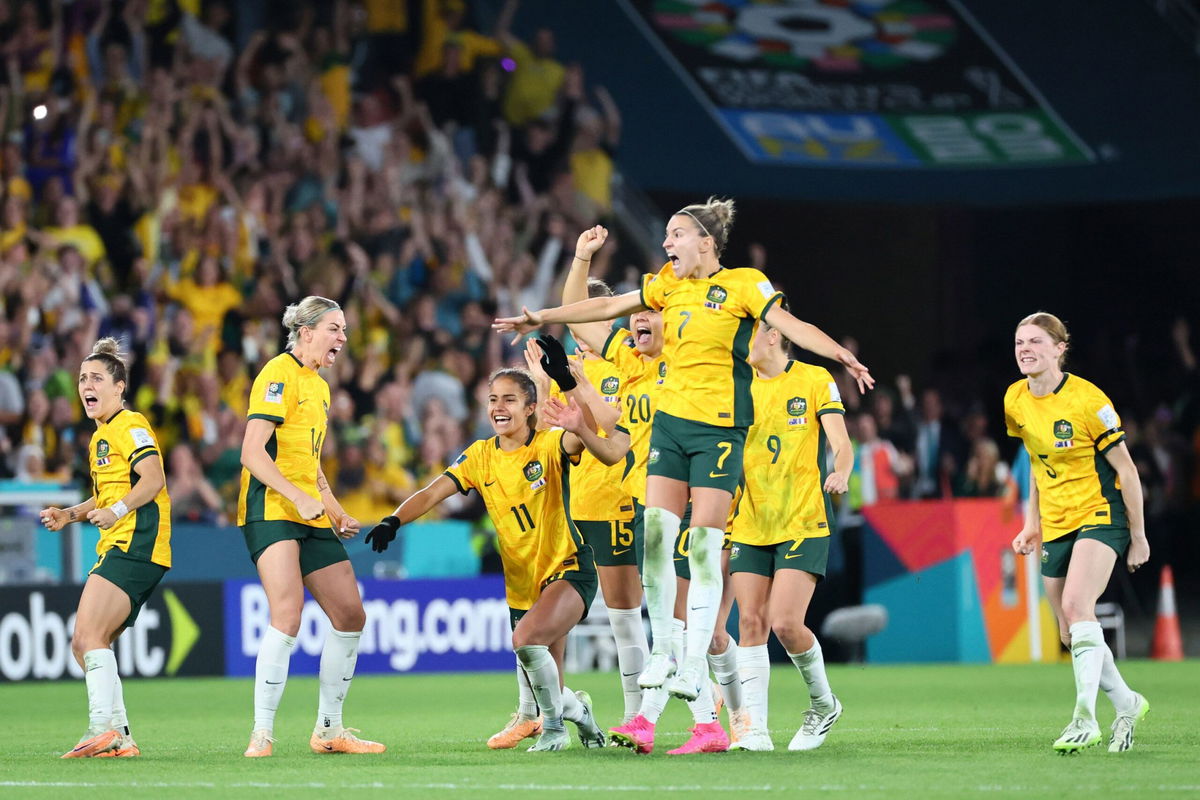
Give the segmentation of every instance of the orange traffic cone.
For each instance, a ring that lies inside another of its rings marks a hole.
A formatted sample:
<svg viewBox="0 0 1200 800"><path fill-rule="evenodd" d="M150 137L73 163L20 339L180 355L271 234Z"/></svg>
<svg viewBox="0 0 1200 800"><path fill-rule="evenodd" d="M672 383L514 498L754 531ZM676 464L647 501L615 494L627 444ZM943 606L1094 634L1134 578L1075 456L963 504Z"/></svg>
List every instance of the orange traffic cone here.
<svg viewBox="0 0 1200 800"><path fill-rule="evenodd" d="M1181 661L1184 657L1180 625L1176 608L1172 571L1169 565L1162 567L1160 582L1160 591L1157 615L1152 642L1151 657L1158 660Z"/></svg>

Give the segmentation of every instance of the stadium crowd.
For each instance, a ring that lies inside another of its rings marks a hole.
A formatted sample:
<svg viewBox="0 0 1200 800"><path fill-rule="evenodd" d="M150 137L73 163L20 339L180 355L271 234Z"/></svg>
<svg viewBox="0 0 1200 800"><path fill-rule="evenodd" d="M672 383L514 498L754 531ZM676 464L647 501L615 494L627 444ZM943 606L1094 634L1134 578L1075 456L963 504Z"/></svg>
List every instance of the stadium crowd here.
<svg viewBox="0 0 1200 800"><path fill-rule="evenodd" d="M235 506L249 381L281 347L284 305L309 293L333 297L343 306L350 329L349 353L328 376L333 392L324 467L347 511L367 524L385 515L489 429L482 415L488 373L521 357L488 327L493 317L558 303L558 283L579 230L609 217L621 115L603 86L589 86L581 66L559 59L552 31L542 29L523 42L510 31L520 0L509 0L492 20L463 0L309 0L124 0L0 0L0 477L87 484L83 441L93 428L76 402L75 369L98 336L116 336L134 357L129 402L150 417L168 453L169 492L178 518L227 525ZM863 399L847 420L859 454L844 517L879 499L996 496L1017 499L1028 479L1025 458L1007 463L1014 445L998 441L979 397L945 397L902 376ZM1147 487L1148 530L1200 497L1197 371L1186 323L1178 324L1173 344L1180 366L1173 396L1123 412L1131 450ZM600 253L591 273L627 290L638 273L660 267L613 246ZM483 504L466 499L442 512L478 520ZM859 400L843 374L848 403Z"/></svg>

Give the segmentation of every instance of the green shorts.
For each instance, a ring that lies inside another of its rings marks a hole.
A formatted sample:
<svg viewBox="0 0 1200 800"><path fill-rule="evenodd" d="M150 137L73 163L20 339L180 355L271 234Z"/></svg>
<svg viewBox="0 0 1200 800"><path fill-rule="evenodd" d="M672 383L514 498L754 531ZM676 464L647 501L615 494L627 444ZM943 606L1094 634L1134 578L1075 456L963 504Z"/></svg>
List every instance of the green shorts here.
<svg viewBox="0 0 1200 800"><path fill-rule="evenodd" d="M319 528L288 521L261 521L247 523L241 527L252 561L256 564L263 551L270 545L280 541L297 540L300 548L299 558L301 575L304 576L330 565L349 560L343 542L328 528Z"/></svg>
<svg viewBox="0 0 1200 800"><path fill-rule="evenodd" d="M1096 526L1082 528L1052 541L1043 543L1041 558L1041 573L1044 577L1057 578L1066 577L1071 556L1075 542L1080 539L1093 539L1103 542L1115 551L1119 559L1124 557L1131 541L1130 531L1127 527L1109 526Z"/></svg>
<svg viewBox="0 0 1200 800"><path fill-rule="evenodd" d="M634 520L622 521L585 521L573 522L593 552L597 567L638 565L638 553L644 546Z"/></svg>
<svg viewBox="0 0 1200 800"><path fill-rule="evenodd" d="M89 573L99 575L123 590L130 598L131 610L123 625L128 628L133 626L143 606L168 570L168 568L155 563L130 557L117 547L112 547L101 554Z"/></svg>
<svg viewBox="0 0 1200 800"><path fill-rule="evenodd" d="M586 619L597 592L598 579L593 562L593 556L586 544L578 552L580 568L578 570L562 571L553 574L542 583L541 587L543 591L551 584L560 580L565 581L580 595L584 605L583 613L579 621ZM514 630L524 615L528 613L528 609L515 609L510 606L510 624Z"/></svg>
<svg viewBox="0 0 1200 800"><path fill-rule="evenodd" d="M747 432L747 427L719 427L679 418L656 411L653 422L648 461L648 475L666 477L686 482L689 486L721 489L733 493L742 477L744 448Z"/></svg>
<svg viewBox="0 0 1200 800"><path fill-rule="evenodd" d="M733 545L730 561L730 574L739 572L755 574L770 578L778 571L784 569L800 570L815 575L820 582L824 578L828 560L830 536L795 539L765 546L737 543Z"/></svg>
<svg viewBox="0 0 1200 800"><path fill-rule="evenodd" d="M685 580L691 580L689 560L690 553L689 540L689 522L685 519L681 524L681 528L676 540L674 559L674 565L676 576ZM726 551L731 550L732 546L731 534L726 532L723 540L721 550Z"/></svg>

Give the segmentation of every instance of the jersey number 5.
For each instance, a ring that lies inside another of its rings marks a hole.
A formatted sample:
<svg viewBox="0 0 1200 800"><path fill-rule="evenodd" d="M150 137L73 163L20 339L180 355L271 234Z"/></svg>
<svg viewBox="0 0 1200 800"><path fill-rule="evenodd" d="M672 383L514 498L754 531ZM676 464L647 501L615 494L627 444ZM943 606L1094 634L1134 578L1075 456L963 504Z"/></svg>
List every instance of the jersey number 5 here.
<svg viewBox="0 0 1200 800"><path fill-rule="evenodd" d="M1048 455L1042 454L1038 454L1036 458L1040 459L1045 469L1048 476L1053 479L1058 478L1057 473L1049 463L1048 459Z"/></svg>

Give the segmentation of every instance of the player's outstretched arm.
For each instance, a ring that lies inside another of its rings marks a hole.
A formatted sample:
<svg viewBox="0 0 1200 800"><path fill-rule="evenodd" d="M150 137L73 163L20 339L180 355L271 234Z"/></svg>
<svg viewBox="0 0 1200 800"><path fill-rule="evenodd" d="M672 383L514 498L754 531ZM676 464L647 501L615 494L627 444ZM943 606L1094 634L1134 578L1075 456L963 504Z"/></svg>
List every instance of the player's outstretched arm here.
<svg viewBox="0 0 1200 800"><path fill-rule="evenodd" d="M640 292L634 291L622 295L592 298L567 305L535 312L523 307L521 316L495 319L492 325L493 329L499 332L511 332L516 333L511 343L516 344L522 336L546 324L561 323L567 324L606 321L630 314L645 307L641 301Z"/></svg>
<svg viewBox="0 0 1200 800"><path fill-rule="evenodd" d="M874 387L874 380L869 371L849 350L839 344L820 329L810 323L801 321L789 312L776 305L769 310L764 319L769 325L781 331L786 338L801 348L838 362L847 368L858 384L860 393Z"/></svg>
<svg viewBox="0 0 1200 800"><path fill-rule="evenodd" d="M443 501L458 491L458 486L443 473L437 477L425 487L412 495L401 504L392 515L387 516L367 534L364 541L377 553L385 551L396 536L400 526L414 521L427 513Z"/></svg>
<svg viewBox="0 0 1200 800"><path fill-rule="evenodd" d="M547 405L545 411L552 425L564 428L563 449L568 453L574 455L580 453L585 448L604 464L610 466L619 462L624 458L630 447L630 438L627 432L618 428L607 438L600 437L586 418L583 410L573 398L568 398L568 404L552 399Z"/></svg>
<svg viewBox="0 0 1200 800"><path fill-rule="evenodd" d="M578 238L573 259L563 286L562 303L566 305L588 299L588 283L591 260L607 239L608 231L603 226L597 225L582 232ZM587 323L576 323L569 326L572 334L577 340L583 342L594 351L599 352L607 339L610 327L607 321Z"/></svg>

